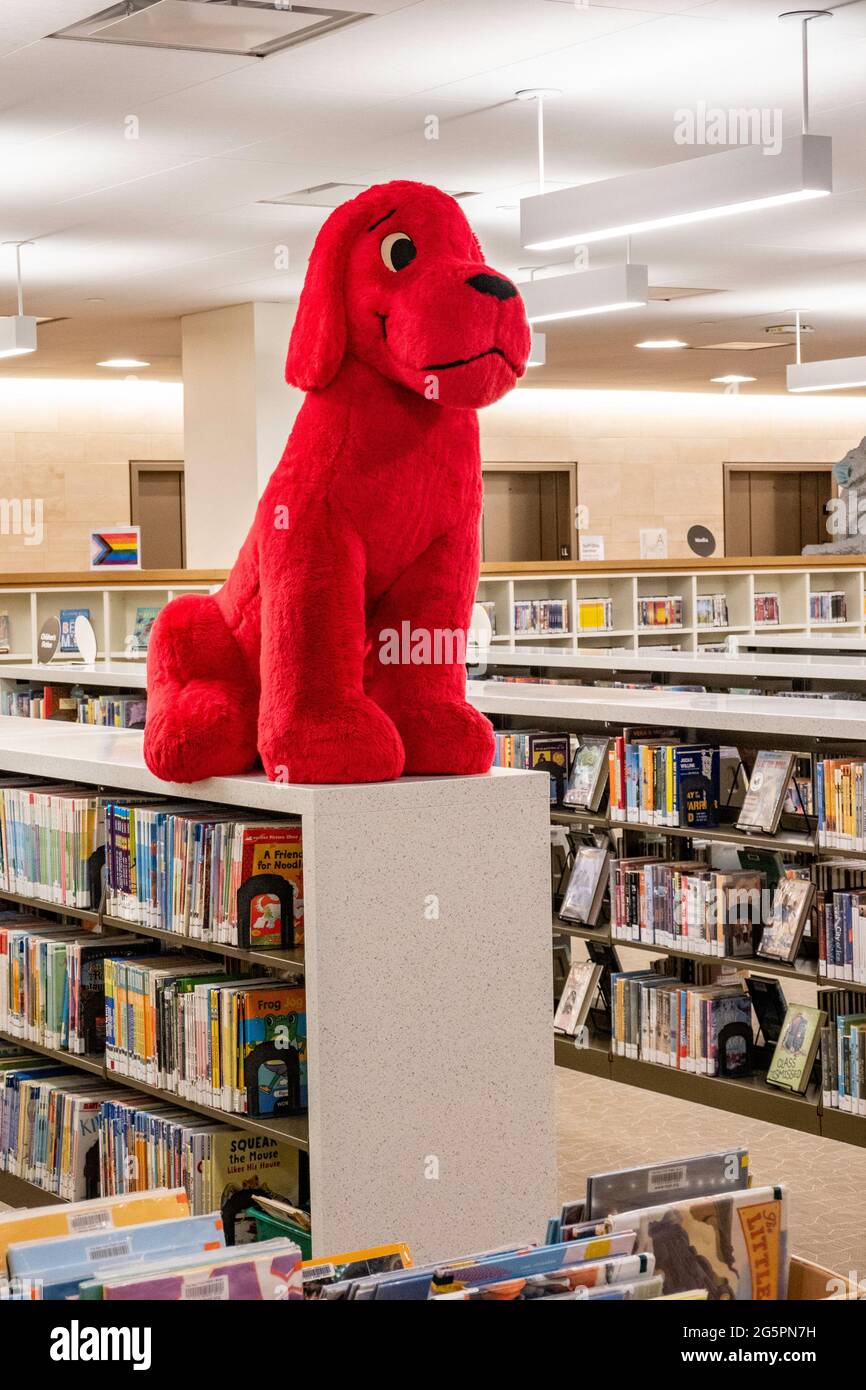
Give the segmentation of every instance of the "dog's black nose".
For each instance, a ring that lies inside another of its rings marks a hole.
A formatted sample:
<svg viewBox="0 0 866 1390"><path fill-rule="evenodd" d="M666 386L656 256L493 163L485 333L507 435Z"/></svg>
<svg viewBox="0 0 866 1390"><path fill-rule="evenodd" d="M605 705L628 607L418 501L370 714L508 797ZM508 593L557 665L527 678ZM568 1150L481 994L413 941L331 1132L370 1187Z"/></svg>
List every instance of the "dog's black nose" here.
<svg viewBox="0 0 866 1390"><path fill-rule="evenodd" d="M467 279L466 283L480 293L490 295L500 300L506 300L516 296L518 292L514 284L499 276L486 273L479 273Z"/></svg>

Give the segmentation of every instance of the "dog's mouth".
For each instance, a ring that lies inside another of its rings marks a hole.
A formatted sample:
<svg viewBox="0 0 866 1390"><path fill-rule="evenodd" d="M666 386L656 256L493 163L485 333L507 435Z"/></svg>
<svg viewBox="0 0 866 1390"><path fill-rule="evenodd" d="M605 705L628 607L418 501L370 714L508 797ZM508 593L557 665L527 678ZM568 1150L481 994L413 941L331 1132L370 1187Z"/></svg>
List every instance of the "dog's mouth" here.
<svg viewBox="0 0 866 1390"><path fill-rule="evenodd" d="M512 371L516 370L503 351L497 347L492 347L469 357L442 363L428 364L421 369L426 372L436 372L449 370L469 365L488 356L495 355L503 359Z"/></svg>

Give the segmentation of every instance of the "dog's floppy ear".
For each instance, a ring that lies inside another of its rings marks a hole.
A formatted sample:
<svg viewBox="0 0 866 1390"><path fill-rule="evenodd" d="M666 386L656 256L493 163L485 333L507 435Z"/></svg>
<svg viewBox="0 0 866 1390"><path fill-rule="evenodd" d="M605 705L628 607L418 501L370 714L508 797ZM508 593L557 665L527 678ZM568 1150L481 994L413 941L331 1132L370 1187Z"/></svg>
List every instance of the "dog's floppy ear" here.
<svg viewBox="0 0 866 1390"><path fill-rule="evenodd" d="M335 209L320 229L311 254L288 349L285 374L288 383L306 391L324 388L332 381L340 367L346 350L347 330L344 296L346 266L356 224L364 217L353 199Z"/></svg>

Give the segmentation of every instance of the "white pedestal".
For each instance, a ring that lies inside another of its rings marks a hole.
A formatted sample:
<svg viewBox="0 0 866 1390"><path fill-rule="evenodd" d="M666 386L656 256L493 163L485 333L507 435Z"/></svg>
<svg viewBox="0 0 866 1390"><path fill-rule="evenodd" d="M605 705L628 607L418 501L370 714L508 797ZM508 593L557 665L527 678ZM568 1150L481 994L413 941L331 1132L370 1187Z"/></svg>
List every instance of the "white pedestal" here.
<svg viewBox="0 0 866 1390"><path fill-rule="evenodd" d="M212 779L186 787L160 782L143 765L140 732L0 717L0 769L121 789L151 791L303 818L305 953L309 1047L309 1142L314 1251L322 1255L397 1240L409 1242L416 1263L542 1238L555 1203L548 774L495 770L486 776L406 779L391 783L315 787L270 783L261 775Z"/></svg>

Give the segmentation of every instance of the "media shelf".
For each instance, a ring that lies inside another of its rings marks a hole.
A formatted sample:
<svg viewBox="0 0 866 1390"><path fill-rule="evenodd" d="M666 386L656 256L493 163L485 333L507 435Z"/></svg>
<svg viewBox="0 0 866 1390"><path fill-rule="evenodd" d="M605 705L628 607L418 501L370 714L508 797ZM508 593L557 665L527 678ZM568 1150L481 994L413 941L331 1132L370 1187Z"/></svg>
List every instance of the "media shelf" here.
<svg viewBox="0 0 866 1390"><path fill-rule="evenodd" d="M549 1063L549 823L547 774L495 769L485 776L408 778L389 783L313 786L273 783L257 774L186 784L161 783L143 764L141 732L10 717L0 719L0 770L95 787L114 796L141 791L302 820L305 936L303 953L250 951L163 932L95 911L87 925L105 931L153 936L166 944L304 975L307 1002L309 1107L307 1116L253 1117L220 1111L103 1068L103 1060L50 1051L62 1063L226 1124L287 1142L308 1153L314 1253L378 1243L384 1231L399 1230L420 1260L448 1257L458 1226L471 1246L489 1249L541 1228L556 1203L552 1073ZM42 909L62 917L64 905L43 902ZM23 1050L46 1051L20 1039L10 1039ZM512 1045L517 1021L523 1041L519 1050Z"/></svg>
<svg viewBox="0 0 866 1390"><path fill-rule="evenodd" d="M471 680L468 697L480 711L497 717L503 727L617 734L627 725L685 730L687 739L764 748L796 749L831 756L841 748L859 755L866 752L866 704L851 701L810 699L807 695L782 699L727 696L715 694L633 691ZM614 1054L609 1044L596 1036L589 1048L577 1048L571 1039L554 1034L554 1054L557 1065L866 1148L866 1117L828 1108L813 1085L804 1097L770 1087L762 1075L739 1079L701 1074ZM612 819L604 808L596 812L557 806L550 808L550 822L588 833L608 834L624 858L623 839L671 841L669 858L676 858L675 844L682 841L769 849L813 859L866 864L866 852L817 845L814 836L782 829L776 835L742 832L732 824L698 829ZM651 942L614 937L607 922L594 927L562 921L552 914L552 934L613 946L622 955L624 969L635 968L643 955L718 965L798 983L808 989L847 990L866 996L866 985L824 976L816 960L777 961L756 956L716 956ZM737 680L737 661L728 660L731 683ZM571 658L555 663L562 669ZM628 961L627 952L640 954Z"/></svg>

